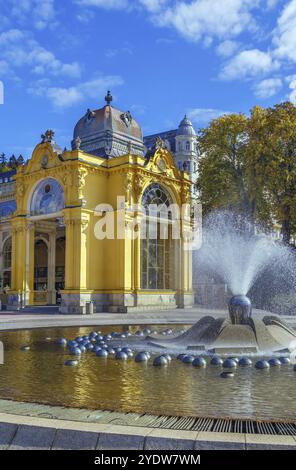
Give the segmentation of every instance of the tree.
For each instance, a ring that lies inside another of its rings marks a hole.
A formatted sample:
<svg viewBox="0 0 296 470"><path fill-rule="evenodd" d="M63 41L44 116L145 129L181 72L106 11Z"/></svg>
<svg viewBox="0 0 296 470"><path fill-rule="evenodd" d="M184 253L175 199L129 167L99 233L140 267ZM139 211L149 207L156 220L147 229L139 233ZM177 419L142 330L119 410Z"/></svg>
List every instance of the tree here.
<svg viewBox="0 0 296 470"><path fill-rule="evenodd" d="M260 165L262 180L264 179L264 186L270 198L271 210L274 219L280 223L284 243L289 244L291 239L292 234L296 229L296 108L291 102L284 102L266 110L266 118L261 138L262 142L261 144L265 149Z"/></svg>
<svg viewBox="0 0 296 470"><path fill-rule="evenodd" d="M250 121L244 114L230 114L218 118L212 121L208 128L203 129L199 132L198 139L201 156L199 170L199 176L197 185L200 193L200 197L204 212L207 213L219 208L229 209L248 222L249 228L253 232L255 223L262 209L264 201L262 188L257 180L257 173L250 158L250 138L249 133Z"/></svg>

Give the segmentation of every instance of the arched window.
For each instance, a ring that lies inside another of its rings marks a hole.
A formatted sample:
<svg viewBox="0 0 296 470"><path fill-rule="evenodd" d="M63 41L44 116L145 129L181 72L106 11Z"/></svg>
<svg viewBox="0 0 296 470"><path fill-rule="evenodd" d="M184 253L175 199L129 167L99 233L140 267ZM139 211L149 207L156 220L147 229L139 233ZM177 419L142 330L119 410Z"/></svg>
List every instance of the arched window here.
<svg viewBox="0 0 296 470"><path fill-rule="evenodd" d="M178 150L181 151L182 151L182 142L179 142L178 145Z"/></svg>
<svg viewBox="0 0 296 470"><path fill-rule="evenodd" d="M9 269L11 269L12 248L12 245L11 238L7 238L5 242L3 248L3 268L4 270Z"/></svg>
<svg viewBox="0 0 296 470"><path fill-rule="evenodd" d="M51 178L47 178L39 183L36 188L32 197L30 207L30 215L42 215L60 212L65 206L64 196L64 192L62 187L57 180Z"/></svg>
<svg viewBox="0 0 296 470"><path fill-rule="evenodd" d="M190 151L190 143L188 140L186 143L186 151Z"/></svg>
<svg viewBox="0 0 296 470"><path fill-rule="evenodd" d="M142 231L141 248L141 288L146 289L157 290L172 289L173 267L173 257L172 242L171 225L168 217L165 221L161 218L162 210L166 210L166 214L170 216L167 209L173 201L169 193L160 185L156 183L149 186L144 192L142 198L142 205L146 212L145 230ZM154 206L151 210L151 205ZM154 207L157 206L157 211Z"/></svg>
<svg viewBox="0 0 296 470"><path fill-rule="evenodd" d="M4 243L2 252L3 260L2 282L2 287L4 288L11 287L11 273L12 251L12 242L10 237L9 236Z"/></svg>

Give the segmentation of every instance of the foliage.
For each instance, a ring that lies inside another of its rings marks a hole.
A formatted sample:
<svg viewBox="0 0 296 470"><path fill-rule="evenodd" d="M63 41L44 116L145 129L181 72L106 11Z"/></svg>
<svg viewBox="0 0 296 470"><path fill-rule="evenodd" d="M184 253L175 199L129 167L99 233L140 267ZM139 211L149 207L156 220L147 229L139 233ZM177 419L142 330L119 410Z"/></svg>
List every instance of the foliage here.
<svg viewBox="0 0 296 470"><path fill-rule="evenodd" d="M292 234L296 232L296 108L292 103L288 102L266 109L257 106L252 109L249 117L242 114L231 114L220 117L212 121L208 127L200 130L198 137L200 152L199 178L197 184L203 209L205 214L216 209L230 209L249 221L252 231L257 223L269 228L276 223L280 224L284 242L289 244Z"/></svg>

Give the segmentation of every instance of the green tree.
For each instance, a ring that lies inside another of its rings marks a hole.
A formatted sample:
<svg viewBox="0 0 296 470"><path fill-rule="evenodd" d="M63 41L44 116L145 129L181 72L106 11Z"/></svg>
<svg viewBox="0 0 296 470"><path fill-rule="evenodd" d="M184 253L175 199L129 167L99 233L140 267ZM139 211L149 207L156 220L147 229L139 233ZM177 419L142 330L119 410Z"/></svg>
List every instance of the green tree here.
<svg viewBox="0 0 296 470"><path fill-rule="evenodd" d="M231 210L249 221L251 230L255 229L254 224L260 213L266 213L262 209L264 200L262 188L257 179L257 171L250 159L250 120L244 114L230 114L218 118L212 121L208 128L201 129L198 136L199 147L201 155L199 169L199 176L197 185L200 193L200 197L204 212L207 213L220 208Z"/></svg>
<svg viewBox="0 0 296 470"><path fill-rule="evenodd" d="M265 147L260 164L262 179L266 191L269 195L272 215L274 219L280 224L284 243L289 244L291 239L292 234L296 232L296 108L291 102L284 102L267 109L261 145Z"/></svg>

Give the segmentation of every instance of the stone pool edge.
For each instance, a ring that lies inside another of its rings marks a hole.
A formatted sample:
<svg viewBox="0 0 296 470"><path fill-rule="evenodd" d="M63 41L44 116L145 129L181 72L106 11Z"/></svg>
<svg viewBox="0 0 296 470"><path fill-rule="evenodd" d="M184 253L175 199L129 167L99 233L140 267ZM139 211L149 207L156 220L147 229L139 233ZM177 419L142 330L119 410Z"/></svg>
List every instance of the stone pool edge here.
<svg viewBox="0 0 296 470"><path fill-rule="evenodd" d="M257 450L296 450L296 437L290 436L261 435L195 431L185 431L107 424L91 423L17 415L0 412L0 450L125 450Z"/></svg>

